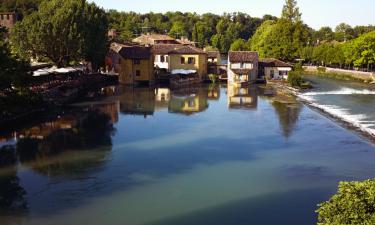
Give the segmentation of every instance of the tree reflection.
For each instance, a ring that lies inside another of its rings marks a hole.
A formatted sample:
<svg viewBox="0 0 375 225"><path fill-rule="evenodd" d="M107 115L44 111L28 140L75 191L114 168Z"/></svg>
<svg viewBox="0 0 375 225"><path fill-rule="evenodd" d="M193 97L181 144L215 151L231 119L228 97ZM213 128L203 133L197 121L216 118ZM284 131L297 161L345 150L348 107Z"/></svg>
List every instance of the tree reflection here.
<svg viewBox="0 0 375 225"><path fill-rule="evenodd" d="M6 215L12 213L16 213L25 212L27 209L27 202L25 198L26 192L19 184L19 179L16 172L15 164L17 160L16 154L14 146L5 146L0 149L1 156L0 159L0 215Z"/></svg>
<svg viewBox="0 0 375 225"><path fill-rule="evenodd" d="M301 110L301 109L300 105L296 103L294 104L289 104L277 101L273 101L272 104L279 118L279 121L284 137L289 138L291 135L298 120Z"/></svg>
<svg viewBox="0 0 375 225"><path fill-rule="evenodd" d="M17 144L17 152L20 162L43 174L48 176L77 175L89 168L97 167L103 164L108 152L111 150L112 142L111 136L113 135L114 129L109 116L98 111L92 111L87 113L78 120L76 125L69 129L60 129L52 131L49 135L40 140L33 138L24 138L19 140Z"/></svg>

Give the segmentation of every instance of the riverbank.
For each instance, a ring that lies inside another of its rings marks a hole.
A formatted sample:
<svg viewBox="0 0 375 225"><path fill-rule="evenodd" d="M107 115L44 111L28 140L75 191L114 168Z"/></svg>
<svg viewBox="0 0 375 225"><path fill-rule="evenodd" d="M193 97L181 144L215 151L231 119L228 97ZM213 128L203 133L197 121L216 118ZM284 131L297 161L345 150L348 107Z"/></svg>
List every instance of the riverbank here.
<svg viewBox="0 0 375 225"><path fill-rule="evenodd" d="M375 74L370 72L366 72L350 70L339 69L326 67L306 66L302 68L304 68L304 72L309 75L315 75L320 77L336 79L341 80L345 80L349 81L349 80L362 82L365 83L375 83Z"/></svg>

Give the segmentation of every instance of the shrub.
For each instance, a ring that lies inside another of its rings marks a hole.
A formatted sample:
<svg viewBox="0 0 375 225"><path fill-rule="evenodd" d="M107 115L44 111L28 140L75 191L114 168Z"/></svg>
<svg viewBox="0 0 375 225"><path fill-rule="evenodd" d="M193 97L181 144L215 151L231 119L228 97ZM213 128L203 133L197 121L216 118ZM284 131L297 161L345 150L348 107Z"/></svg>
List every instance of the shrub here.
<svg viewBox="0 0 375 225"><path fill-rule="evenodd" d="M288 78L288 82L291 86L296 87L301 87L303 85L304 81L300 72L294 71L290 71L292 72L289 72Z"/></svg>
<svg viewBox="0 0 375 225"><path fill-rule="evenodd" d="M319 74L324 74L326 72L326 68L324 67L318 67L317 70Z"/></svg>
<svg viewBox="0 0 375 225"><path fill-rule="evenodd" d="M212 83L216 83L217 79L218 81L219 75L215 74L209 74L208 76L210 80Z"/></svg>
<svg viewBox="0 0 375 225"><path fill-rule="evenodd" d="M342 182L339 184L338 193L333 196L330 200L319 205L319 209L316 211L318 214L318 225L339 225L346 224L344 225L365 224L375 224L375 180L367 180L362 182Z"/></svg>

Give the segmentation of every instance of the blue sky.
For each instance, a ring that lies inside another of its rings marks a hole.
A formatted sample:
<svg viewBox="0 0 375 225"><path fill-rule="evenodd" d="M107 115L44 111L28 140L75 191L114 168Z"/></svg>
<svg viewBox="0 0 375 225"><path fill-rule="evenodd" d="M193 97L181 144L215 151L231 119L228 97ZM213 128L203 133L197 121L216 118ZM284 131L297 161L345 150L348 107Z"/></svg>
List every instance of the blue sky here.
<svg viewBox="0 0 375 225"><path fill-rule="evenodd" d="M260 17L265 14L269 14L279 16L285 0L190 0L186 1L180 0L91 0L106 9L116 9L122 11L133 11L143 13L152 11L153 12L179 11L186 12L196 12L200 14L207 12L221 14L224 12L244 12L254 16ZM303 13L302 17L305 23L316 29L326 25L334 27L343 21L353 26L358 25L362 25L375 24L375 0L297 0L301 11Z"/></svg>

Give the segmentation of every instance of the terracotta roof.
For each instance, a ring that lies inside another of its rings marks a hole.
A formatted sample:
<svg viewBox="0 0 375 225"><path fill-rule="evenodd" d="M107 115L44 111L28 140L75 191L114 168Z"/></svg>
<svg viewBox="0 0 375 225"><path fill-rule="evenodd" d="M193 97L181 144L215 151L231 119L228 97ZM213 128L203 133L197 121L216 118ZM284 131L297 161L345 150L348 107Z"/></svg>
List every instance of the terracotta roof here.
<svg viewBox="0 0 375 225"><path fill-rule="evenodd" d="M251 69L231 69L235 74L240 75L246 75L251 74L249 73L253 70Z"/></svg>
<svg viewBox="0 0 375 225"><path fill-rule="evenodd" d="M207 51L208 57L209 58L218 58L220 56L220 52L218 51Z"/></svg>
<svg viewBox="0 0 375 225"><path fill-rule="evenodd" d="M123 58L132 59L149 59L151 55L151 49L150 47L132 46L125 46L127 47L122 47L119 53Z"/></svg>
<svg viewBox="0 0 375 225"><path fill-rule="evenodd" d="M176 48L170 52L168 53L171 54L206 54L206 52L205 52L201 49L191 46L183 46Z"/></svg>
<svg viewBox="0 0 375 225"><path fill-rule="evenodd" d="M134 39L133 38L133 42L136 42L144 44L148 43L149 44L154 41L175 41L175 39L167 35L159 34L142 34L142 35Z"/></svg>
<svg viewBox="0 0 375 225"><path fill-rule="evenodd" d="M261 59L259 63L260 66L265 67L292 67L292 65L284 62L280 60L272 58L264 58L266 59Z"/></svg>
<svg viewBox="0 0 375 225"><path fill-rule="evenodd" d="M169 52L177 48L183 46L179 44L157 44L152 46L152 50L153 54L161 54L159 55L164 54L169 54Z"/></svg>
<svg viewBox="0 0 375 225"><path fill-rule="evenodd" d="M206 54L204 51L198 48L192 46L188 46L179 44L159 44L152 46L152 50L153 54Z"/></svg>
<svg viewBox="0 0 375 225"><path fill-rule="evenodd" d="M257 52L243 51L231 51L228 53L229 57L229 61L233 63L246 62L252 62L259 58Z"/></svg>

